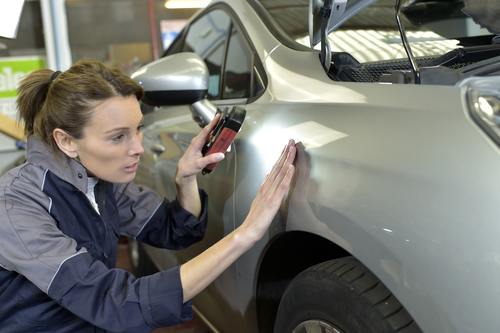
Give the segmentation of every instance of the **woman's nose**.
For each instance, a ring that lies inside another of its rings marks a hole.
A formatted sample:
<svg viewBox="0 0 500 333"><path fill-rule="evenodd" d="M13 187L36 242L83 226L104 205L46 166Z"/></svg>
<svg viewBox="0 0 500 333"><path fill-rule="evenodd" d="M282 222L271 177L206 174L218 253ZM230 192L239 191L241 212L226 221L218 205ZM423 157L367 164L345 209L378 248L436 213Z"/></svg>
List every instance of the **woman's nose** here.
<svg viewBox="0 0 500 333"><path fill-rule="evenodd" d="M144 153L144 149L142 145L142 133L137 134L139 135L135 135L131 143L131 151L130 149L131 155L141 155Z"/></svg>

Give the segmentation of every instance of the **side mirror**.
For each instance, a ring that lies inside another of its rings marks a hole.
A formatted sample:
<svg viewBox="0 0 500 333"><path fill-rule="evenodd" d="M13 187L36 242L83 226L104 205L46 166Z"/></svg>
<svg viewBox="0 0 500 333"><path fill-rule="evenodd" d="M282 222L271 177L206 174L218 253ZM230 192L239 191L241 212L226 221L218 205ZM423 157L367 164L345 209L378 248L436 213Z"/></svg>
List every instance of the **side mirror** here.
<svg viewBox="0 0 500 333"><path fill-rule="evenodd" d="M199 56L194 53L186 52L171 55L150 63L140 69L131 75L132 79L142 86L145 92L144 103L153 106L161 106L191 104L204 99L208 91L209 79L209 72L204 61Z"/></svg>

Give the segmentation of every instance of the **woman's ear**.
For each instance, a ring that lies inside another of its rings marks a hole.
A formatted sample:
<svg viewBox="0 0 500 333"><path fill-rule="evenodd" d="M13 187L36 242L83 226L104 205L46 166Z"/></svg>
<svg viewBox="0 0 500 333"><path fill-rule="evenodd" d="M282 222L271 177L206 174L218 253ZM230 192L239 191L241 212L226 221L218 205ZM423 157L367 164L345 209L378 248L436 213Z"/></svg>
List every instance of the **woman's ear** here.
<svg viewBox="0 0 500 333"><path fill-rule="evenodd" d="M76 140L62 129L56 128L53 132L53 137L60 150L65 153L68 157L72 158L76 158L78 157Z"/></svg>

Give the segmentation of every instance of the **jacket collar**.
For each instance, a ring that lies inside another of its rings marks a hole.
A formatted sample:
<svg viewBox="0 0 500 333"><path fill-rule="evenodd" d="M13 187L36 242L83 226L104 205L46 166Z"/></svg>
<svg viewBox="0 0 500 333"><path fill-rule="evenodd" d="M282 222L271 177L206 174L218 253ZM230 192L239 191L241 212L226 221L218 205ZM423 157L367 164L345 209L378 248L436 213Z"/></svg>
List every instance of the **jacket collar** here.
<svg viewBox="0 0 500 333"><path fill-rule="evenodd" d="M59 150L57 152L61 157L60 162L56 160L52 151L41 141L33 135L29 135L27 142L27 161L41 166L49 170L58 177L63 180L72 184L84 193L87 193L88 181L86 169L82 165Z"/></svg>

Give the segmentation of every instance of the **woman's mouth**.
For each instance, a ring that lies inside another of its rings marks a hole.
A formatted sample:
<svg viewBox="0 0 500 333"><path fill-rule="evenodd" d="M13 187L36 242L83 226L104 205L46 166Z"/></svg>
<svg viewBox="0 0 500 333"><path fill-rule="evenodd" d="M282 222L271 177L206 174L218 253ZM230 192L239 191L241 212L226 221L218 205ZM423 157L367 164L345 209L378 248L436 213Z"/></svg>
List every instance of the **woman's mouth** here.
<svg viewBox="0 0 500 333"><path fill-rule="evenodd" d="M125 171L128 172L132 172L130 173L136 172L138 167L138 163L135 163L131 165L124 168Z"/></svg>

